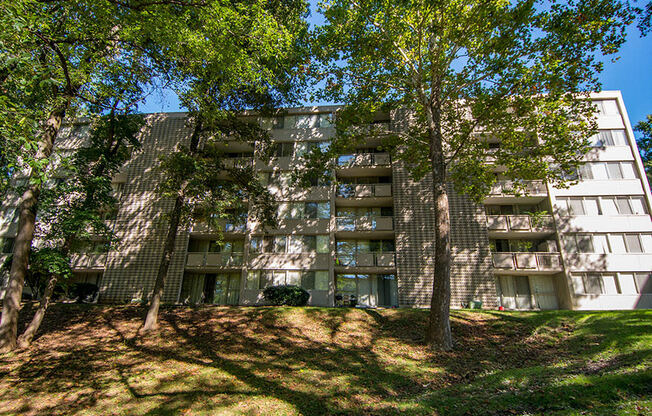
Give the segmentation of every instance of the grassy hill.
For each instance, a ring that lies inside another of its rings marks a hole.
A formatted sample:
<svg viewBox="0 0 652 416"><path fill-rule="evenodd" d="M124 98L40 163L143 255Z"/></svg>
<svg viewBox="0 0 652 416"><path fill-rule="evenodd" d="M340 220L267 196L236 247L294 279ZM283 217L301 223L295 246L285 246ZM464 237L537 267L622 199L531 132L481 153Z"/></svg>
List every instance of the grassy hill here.
<svg viewBox="0 0 652 416"><path fill-rule="evenodd" d="M399 414L482 415L526 414L625 414L652 414L652 311L582 313L562 311L534 313L453 311L454 352L434 354L421 343L428 312L419 310L373 310L316 308L214 307L162 309L161 332L144 340L134 338L144 312L141 308L86 305L54 305L32 349L0 357L0 414L51 415L211 415L215 414L280 415L362 414L369 415ZM21 319L30 318L28 309Z"/></svg>

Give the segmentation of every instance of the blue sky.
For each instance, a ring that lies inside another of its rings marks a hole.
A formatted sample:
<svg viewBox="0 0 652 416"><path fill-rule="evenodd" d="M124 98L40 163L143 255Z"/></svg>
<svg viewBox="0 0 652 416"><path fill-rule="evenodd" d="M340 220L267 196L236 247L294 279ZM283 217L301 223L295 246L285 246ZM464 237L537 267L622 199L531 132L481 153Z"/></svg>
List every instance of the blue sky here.
<svg viewBox="0 0 652 416"><path fill-rule="evenodd" d="M605 67L600 77L603 90L621 90L632 126L649 114L652 114L652 33L643 39L635 27L631 26L628 32L628 39L618 55L619 59L614 62L609 61L605 62ZM148 113L155 112L184 111L180 107L178 101L173 93L168 93L161 95L153 95L140 107L140 111ZM319 23L322 19L314 10L315 0L311 4L313 11L310 20L312 24ZM306 103L317 105L322 103Z"/></svg>

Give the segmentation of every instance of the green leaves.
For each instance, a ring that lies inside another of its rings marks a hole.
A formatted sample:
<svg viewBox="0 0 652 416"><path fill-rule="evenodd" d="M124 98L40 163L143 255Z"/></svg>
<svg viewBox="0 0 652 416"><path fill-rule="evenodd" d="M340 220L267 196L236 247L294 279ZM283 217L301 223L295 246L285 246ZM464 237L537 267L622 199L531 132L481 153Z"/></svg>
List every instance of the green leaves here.
<svg viewBox="0 0 652 416"><path fill-rule="evenodd" d="M637 139L637 143L644 167L648 178L648 182L652 183L652 114L648 114L646 119L638 122L635 127L635 131L639 132L641 136Z"/></svg>
<svg viewBox="0 0 652 416"><path fill-rule="evenodd" d="M327 23L314 31L314 53L319 60L317 81L324 84L320 97L346 103L338 118L338 138L333 142L352 142L351 127L368 124L376 112L402 107L407 113L394 121L401 127L383 138L385 145L407 164L416 179L426 174L433 161L430 143L441 142L441 151L447 170L458 187L478 201L483 198L496 178L496 167L505 179L544 179L556 184L564 184L564 173L578 164L586 148L586 140L597 126L592 122L593 110L588 103L588 93L600 87L597 76L601 68L601 55L615 53L625 40L625 27L632 21L632 10L626 2L604 0L556 3L530 0L477 2L459 1L440 2L410 1L393 2L332 0L321 4ZM489 149L487 139L500 138L500 149Z"/></svg>

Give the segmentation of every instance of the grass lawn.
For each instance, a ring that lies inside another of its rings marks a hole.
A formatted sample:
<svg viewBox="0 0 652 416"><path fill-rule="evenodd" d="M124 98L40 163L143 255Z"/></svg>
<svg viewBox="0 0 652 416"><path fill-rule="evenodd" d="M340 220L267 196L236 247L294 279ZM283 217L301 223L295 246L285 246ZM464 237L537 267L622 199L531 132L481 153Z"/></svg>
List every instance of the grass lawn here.
<svg viewBox="0 0 652 416"><path fill-rule="evenodd" d="M545 415L603 414L652 415L652 311L600 312L592 313L560 311L534 313L453 311L452 319L456 350L449 353L432 353L421 343L427 312L420 310L379 310L304 308L235 307L163 308L161 333L142 340L134 337L144 312L138 307L113 307L90 305L54 305L32 349L0 357L0 415L170 415L183 414L310 415L333 414ZM22 324L30 312L23 311Z"/></svg>

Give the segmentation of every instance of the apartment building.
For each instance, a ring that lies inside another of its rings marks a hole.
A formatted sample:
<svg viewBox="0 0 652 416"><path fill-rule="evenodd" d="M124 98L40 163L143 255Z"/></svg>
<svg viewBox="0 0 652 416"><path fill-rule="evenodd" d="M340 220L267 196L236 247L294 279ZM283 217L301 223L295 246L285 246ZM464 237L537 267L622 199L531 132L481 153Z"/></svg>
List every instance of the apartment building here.
<svg viewBox="0 0 652 416"><path fill-rule="evenodd" d="M340 156L330 180L318 180L308 189L291 186L290 170L313 146L326 146L335 133L331 122L336 107L291 108L284 117L260 120L262 127L269 129L275 143L275 156L270 164L254 159L254 143L227 142L222 148L233 164L251 164L279 203L277 227L267 230L243 213L241 221L221 222L222 242L217 241L217 230L198 223L179 233L163 296L165 303L247 305L261 304L265 286L296 283L310 292L310 304L325 306L352 305L367 307L427 307L430 301L433 269L434 216L431 179L414 182L403 165L377 149L378 143L371 139L351 154ZM511 195L509 182L500 180L481 206L450 189L452 257L452 308L462 307L472 300L482 301L485 308L530 309L623 309L652 307L652 198L620 92L602 92L592 96L599 109L599 134L591 138L593 146L578 174L579 184L562 190L540 182L528 183L528 195ZM113 225L119 243L107 249L103 242L83 247L74 256L75 280L97 283L100 302L134 302L146 297L153 287L167 229L163 215L171 209L172 201L159 201L155 189L161 175L153 168L159 155L190 139L184 113L151 114L142 140L144 145L114 180L120 204ZM7 198L0 213L1 262L10 251L16 229L16 198ZM58 145L62 152L78 146L84 134L83 126L67 127ZM400 116L379 116L372 128L389 129L400 128Z"/></svg>

